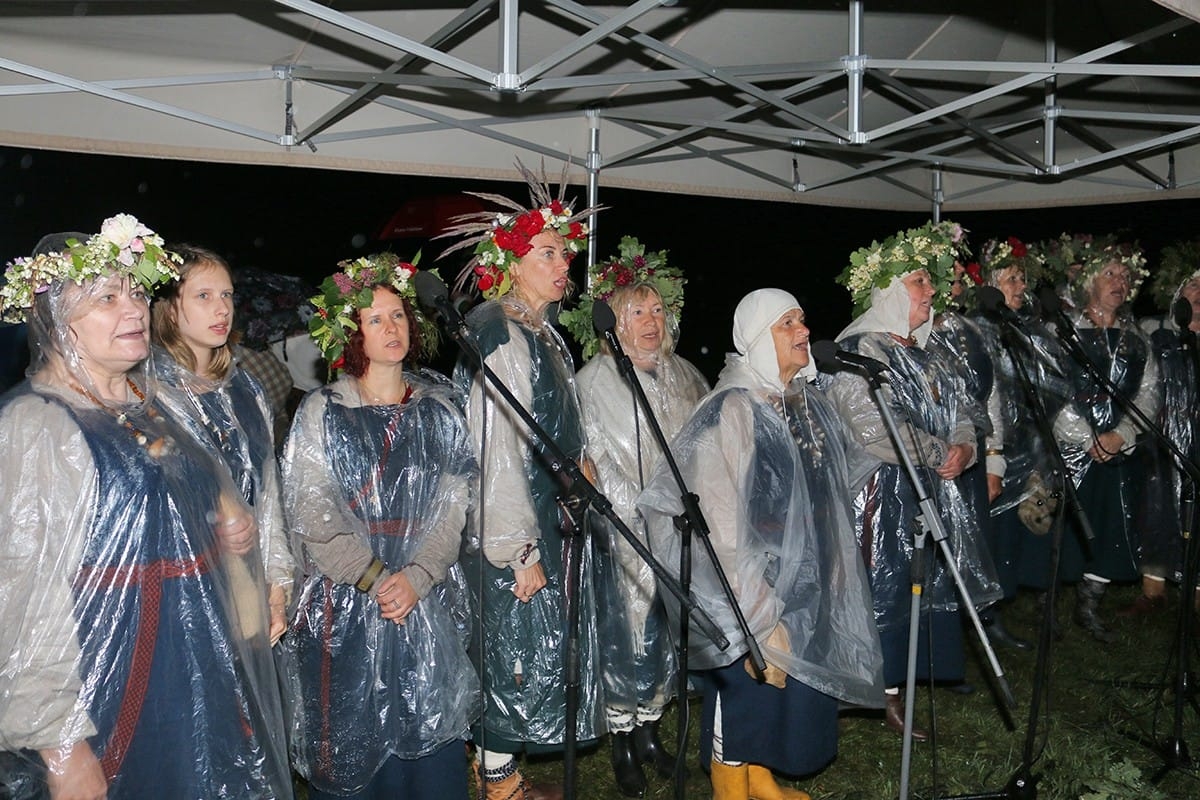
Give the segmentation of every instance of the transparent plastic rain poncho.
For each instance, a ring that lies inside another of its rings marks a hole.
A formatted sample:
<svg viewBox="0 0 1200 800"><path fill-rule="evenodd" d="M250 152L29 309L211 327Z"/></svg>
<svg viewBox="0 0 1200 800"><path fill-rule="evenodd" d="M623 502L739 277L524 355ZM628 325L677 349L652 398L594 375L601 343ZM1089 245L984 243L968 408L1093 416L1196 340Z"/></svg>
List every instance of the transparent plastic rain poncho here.
<svg viewBox="0 0 1200 800"><path fill-rule="evenodd" d="M960 400L963 410L969 417L980 440L989 439L997 433L997 424L992 421L999 409L992 360L984 343L984 337L974 321L957 312L951 311L938 315L926 348L935 352L949 365L955 368L966 389L966 394Z"/></svg>
<svg viewBox="0 0 1200 800"><path fill-rule="evenodd" d="M1149 447L1151 455L1142 502L1141 551L1143 567L1176 581L1182 580L1181 500L1187 491L1183 473L1176 465L1176 460L1166 448L1156 442ZM1142 326L1150 338L1152 351L1159 370L1163 402L1156 422L1171 441L1189 458L1200 464L1200 439L1198 435L1200 396L1196 378L1196 362L1192 351L1181 349L1180 334L1172 319L1148 320L1155 324Z"/></svg>
<svg viewBox="0 0 1200 800"><path fill-rule="evenodd" d="M109 798L290 798L292 794L275 666L268 640L267 590L258 545L238 556L219 535L228 521L249 516L225 469L162 410L139 369L129 375L145 400L102 406L82 393L100 396L78 357L67 322L93 312L100 290L109 293L116 278L101 278L82 287L55 285L38 297L30 318L35 355L33 376L5 397L0 415L0 458L5 459L0 505L7 522L0 539L0 744L10 774L0 777L15 797L40 796L46 775L31 751L63 747L86 740L106 773Z"/></svg>
<svg viewBox="0 0 1200 800"><path fill-rule="evenodd" d="M590 456L597 467L599 488L606 494L619 518L645 543L644 525L636 507L636 500L663 454L645 415L612 355L603 353L591 359L577 374L577 378ZM628 616L639 698L644 703L658 696L657 705L661 707L675 670L675 659L658 598L653 570L622 537L614 536L622 599ZM659 424L668 440L678 432L708 389L707 382L693 365L673 353L661 356L656 367L649 371L634 369Z"/></svg>
<svg viewBox="0 0 1200 800"><path fill-rule="evenodd" d="M1077 485L1082 482L1093 462L1087 452L1099 434L1115 430L1123 439L1122 451L1129 454L1136 446L1140 429L1134 418L1074 359L1066 358L1066 367L1073 393L1071 399L1054 420L1054 430L1064 457ZM1117 326L1109 328L1096 328L1085 314L1076 313L1073 320L1084 350L1110 381L1146 415L1152 419L1157 415L1162 397L1156 361L1152 357L1149 339L1124 309L1117 317Z"/></svg>
<svg viewBox="0 0 1200 800"><path fill-rule="evenodd" d="M849 703L876 706L883 704L882 655L873 620L867 578L855 541L849 497L856 482L861 482L877 462L852 443L844 426L818 390L794 383L785 393L765 382L736 355L730 356L714 391L708 395L671 444L685 479L700 499L715 551L765 659L807 685ZM713 569L699 543L692 543L692 595L732 643L723 652L694 625L690 628L689 667L696 669L722 668L745 656L747 647ZM655 555L678 576L680 543L673 517L682 512L679 488L662 463L639 500ZM679 604L667 601L666 607L674 625L678 623ZM786 633L787 650L778 646L777 625Z"/></svg>
<svg viewBox="0 0 1200 800"><path fill-rule="evenodd" d="M273 420L263 389L250 374L235 365L223 380L214 380L198 376L180 365L164 350L156 347L152 364L158 398L175 420L186 428L197 441L209 448L211 454L226 464L243 499L254 511L267 582L290 593L294 578L295 564L285 535L279 470L275 455Z"/></svg>
<svg viewBox="0 0 1200 800"><path fill-rule="evenodd" d="M471 539L463 561L482 622L482 651L472 642L482 667L486 699L484 721L488 749L501 750L516 743L561 744L565 734L565 663L567 627L564 596L568 549L557 499L562 488L524 425L490 384L484 399L482 378L469 355L462 356L455 371L456 382L468 392L467 417L476 452L481 452L482 496L468 527ZM490 367L569 457L579 459L585 455L584 434L569 353L559 334L536 312L512 294L477 306L467 318L482 356ZM630 658L628 651L618 654L607 648L623 648L629 639L616 588L616 580L604 526L593 526L592 535L584 544L581 567L579 641L580 687L576 734L580 741L596 738L604 732L602 662ZM548 582L527 604L514 596L514 570L540 562ZM636 695L632 687L609 686L609 691L627 702Z"/></svg>
<svg viewBox="0 0 1200 800"><path fill-rule="evenodd" d="M1049 477L1050 464L1047 447L1035 423L1030 403L1017 374L1013 356L1003 342L998 324L983 316L973 318L991 355L999 404L999 426L1002 430L1005 467L1001 494L990 507L994 517L1018 505L1032 493L1034 485ZM1017 313L1021 318L1018 357L1050 421L1054 419L1073 393L1064 370L1066 356L1053 334L1023 306Z"/></svg>
<svg viewBox="0 0 1200 800"><path fill-rule="evenodd" d="M467 653L471 611L463 573L456 563L477 474L464 423L448 381L431 373L404 373L412 394L406 404L363 405L355 379L346 376L308 394L298 410L284 451L283 472L288 520L305 556L307 576L285 645L296 712L291 728L293 758L297 770L323 791L339 794L360 790L391 755L409 759L424 756L450 741L463 738L479 712L479 681ZM403 572L421 599L402 626L382 618L374 594L361 592L353 586L375 557L384 563L387 573Z"/></svg>
<svg viewBox="0 0 1200 800"><path fill-rule="evenodd" d="M963 495L958 481L940 479L933 471L943 463L951 444L975 445L976 434L962 403L967 391L955 369L934 352L921 347L901 345L886 332L855 333L839 341L840 347L881 361L891 367L890 378L882 386L905 445L941 513L951 553L973 601L980 608L1001 598L1002 592L977 519ZM862 446L885 462L855 501L856 524L871 575L876 621L881 631L908 624L911 590L910 565L919 511L916 494L895 450L867 382L856 371L841 370L828 381L828 395ZM957 610L959 599L953 579L939 554L930 567L923 601L937 611Z"/></svg>

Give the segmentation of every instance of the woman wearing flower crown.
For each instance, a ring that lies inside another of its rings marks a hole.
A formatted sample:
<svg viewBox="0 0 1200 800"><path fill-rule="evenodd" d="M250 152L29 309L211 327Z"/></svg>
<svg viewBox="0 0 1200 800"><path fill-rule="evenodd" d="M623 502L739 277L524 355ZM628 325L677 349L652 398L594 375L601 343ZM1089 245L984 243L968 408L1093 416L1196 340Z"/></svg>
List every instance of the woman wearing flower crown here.
<svg viewBox="0 0 1200 800"><path fill-rule="evenodd" d="M309 330L333 370L341 372L334 382L307 395L298 409L282 460L289 523L306 558L308 575L286 644L297 709L291 732L297 770L309 780L311 798L467 797L465 738L479 708L479 681L465 649L469 601L457 560L476 473L457 396L442 376L412 368L418 355L431 352L436 331L416 307L412 279L417 269L389 253L341 262L341 270L323 282Z"/></svg>
<svg viewBox="0 0 1200 800"><path fill-rule="evenodd" d="M1074 620L1098 641L1110 642L1116 639L1100 616L1099 605L1108 582L1139 580L1138 533L1133 524L1145 468L1144 449L1136 450L1138 428L1134 418L1077 362L1067 364L1073 389L1072 400L1055 419L1055 433L1077 485L1080 504L1096 536L1084 550L1077 536L1064 537L1059 575L1066 581L1077 581ZM1135 246L1107 239L1083 263L1076 280L1077 295L1084 304L1071 315L1084 351L1101 372L1147 416L1154 417L1161 402L1156 365L1147 336L1139 329L1127 307L1147 273L1141 251Z"/></svg>
<svg viewBox="0 0 1200 800"><path fill-rule="evenodd" d="M230 336L233 330L233 287L230 266L215 252L187 245L173 247L179 258L179 280L167 283L157 294L151 310L151 330L155 351L153 366L161 400L175 419L227 466L247 505L254 510L265 572L269 584L270 640L273 646L286 630L286 608L293 581L294 563L284 535L278 465L276 461L272 419L263 390L256 379L236 364Z"/></svg>
<svg viewBox="0 0 1200 800"><path fill-rule="evenodd" d="M1161 379L1163 402L1156 422L1180 451L1200 463L1200 419L1195 412L1200 402L1200 384L1194 334L1200 331L1200 246L1193 242L1181 242L1165 247L1150 292L1164 315L1143 319L1141 327L1148 334ZM1183 529L1193 521L1181 519L1190 485L1167 448L1155 442L1149 446L1147 478L1139 518L1143 521L1141 544L1142 592L1129 607L1118 612L1118 616L1132 617L1166 610L1167 579L1179 583L1183 578ZM1193 601L1200 609L1200 589L1193 596Z"/></svg>
<svg viewBox="0 0 1200 800"><path fill-rule="evenodd" d="M482 625L482 645L474 641L485 690L484 715L476 733L487 797L501 800L557 796L555 786L535 787L522 777L515 760L516 753L560 750L566 738L566 645L569 631L564 608L569 549L557 500L562 487L541 454L539 446L497 392L485 382L473 357L462 357L455 371L456 382L468 393L467 418L481 460L482 492L464 562L472 590L483 584L476 598ZM578 220L592 210L576 214L527 170L533 207L528 209L501 196L480 195L506 208L505 212L474 215L452 232L467 237L445 252L474 245L474 254L464 271L488 300L467 315L482 358L569 457L584 463L585 440L571 357L548 315L567 293L569 260L586 245L587 228ZM579 646L580 683L576 738L581 743L598 738L604 731L595 591L596 552L588 538L581 555ZM619 616L606 608L605 620Z"/></svg>
<svg viewBox="0 0 1200 800"><path fill-rule="evenodd" d="M695 366L673 352L684 298L682 271L667 265L665 251L648 253L634 237L623 237L618 258L592 268L590 290L576 309L560 317L581 345L586 358L597 352L577 374L590 455L596 464L600 485L618 514L637 535L645 536L634 503L662 454L648 422L606 341L598 343L592 320L593 301L607 300L616 317L615 334L637 371L638 379L666 438L673 438L709 387ZM664 749L658 734L659 721L672 688L675 662L653 571L626 542L616 542L621 590L631 628L632 664L606 660L606 671L627 670L620 680L635 682L637 695L627 707L611 700L606 706L608 729L612 736L612 761L619 788L628 796L641 796L647 787L642 765L654 767L665 778L674 774L675 758Z"/></svg>
<svg viewBox="0 0 1200 800"><path fill-rule="evenodd" d="M973 601L981 607L1002 596L975 516L956 480L976 459L976 434L966 406L966 389L954 366L927 348L935 310L946 299L954 265L965 247L964 232L955 223L943 222L904 232L851 254L851 264L838 278L852 293L856 309L861 312L838 337L841 348L880 360L891 368L884 390L901 431L902 444L921 473L941 512L950 546ZM885 679L888 688L886 724L894 730L902 730L904 709L898 688L906 679L911 597L911 565L918 500L864 377L845 369L831 379L829 395L861 444L884 463L856 501L858 533L871 577L875 617L883 646ZM939 557L926 560L929 569L917 667L917 678L962 682L965 667L958 596L952 579ZM926 739L926 732L914 728L914 739ZM926 649L932 634L932 655Z"/></svg>
<svg viewBox="0 0 1200 800"><path fill-rule="evenodd" d="M1003 623L1001 606L1014 597L1020 584L1045 590L1049 579L1051 537L1046 536L1053 509L1047 502L1042 476L1048 478L1046 444L1042 441L1018 373L1012 349L1015 345L1020 365L1036 387L1037 399L1051 418L1063 407L1070 392L1061 369L1063 353L1051 334L1030 309L1027 288L1046 274L1041 252L1027 246L1015 237L989 241L980 249L979 280L999 291L1004 306L1021 318L1021 336L1005 338L995 318L986 312L971 316L981 332L993 366L997 402L991 413L998 432L986 444L986 462L991 500L990 552L1006 599L983 616L991 641L1024 649L1031 645L1010 635Z"/></svg>
<svg viewBox="0 0 1200 800"><path fill-rule="evenodd" d="M275 667L267 637L267 596L254 522L225 468L163 412L142 367L150 353L148 290L178 277L174 256L163 250L161 239L129 214L106 219L100 233L83 239L70 235L9 266L0 299L6 318L28 317L33 355L29 380L6 396L0 415L0 452L7 461L0 501L7 522L0 543L0 633L0 743L7 769L7 785L16 795L67 798L224 797L288 798L292 796Z"/></svg>
<svg viewBox="0 0 1200 800"><path fill-rule="evenodd" d="M768 666L760 680L749 663L747 646L716 571L700 547L692 546L692 593L731 644L724 650L693 626L689 640L689 667L706 672L700 755L710 761L714 800L801 800L807 793L777 784L772 770L799 777L822 769L837 753L839 702L872 706L883 704L882 659L872 616L866 572L856 547L850 498L878 463L853 442L828 400L813 387L805 315L793 295L777 289L760 289L744 297L734 313L733 340L737 352L729 355L714 391L707 395L671 443L682 473L699 499L718 559ZM679 571L681 539L674 520L682 511L678 486L661 461L638 501L654 551L668 570ZM678 604L667 603L668 614L678 622Z"/></svg>

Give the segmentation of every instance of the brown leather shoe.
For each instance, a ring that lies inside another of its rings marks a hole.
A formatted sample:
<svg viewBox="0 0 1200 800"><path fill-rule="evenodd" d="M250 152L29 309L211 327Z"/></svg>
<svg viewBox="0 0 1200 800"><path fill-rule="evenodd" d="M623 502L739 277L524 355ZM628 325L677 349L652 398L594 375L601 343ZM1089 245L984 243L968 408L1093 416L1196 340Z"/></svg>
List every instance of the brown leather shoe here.
<svg viewBox="0 0 1200 800"><path fill-rule="evenodd" d="M526 780L524 784L525 791L524 800L563 800L563 790L561 785L549 783L532 783Z"/></svg>
<svg viewBox="0 0 1200 800"><path fill-rule="evenodd" d="M898 694L886 694L885 716L884 720L887 727L899 734L903 735L905 709L902 697ZM914 741L926 741L929 737L929 733L919 727L914 723L911 733Z"/></svg>
<svg viewBox="0 0 1200 800"><path fill-rule="evenodd" d="M1142 593L1130 605L1116 612L1116 617L1131 618L1152 614L1157 614L1166 610L1167 600L1166 594L1151 596Z"/></svg>

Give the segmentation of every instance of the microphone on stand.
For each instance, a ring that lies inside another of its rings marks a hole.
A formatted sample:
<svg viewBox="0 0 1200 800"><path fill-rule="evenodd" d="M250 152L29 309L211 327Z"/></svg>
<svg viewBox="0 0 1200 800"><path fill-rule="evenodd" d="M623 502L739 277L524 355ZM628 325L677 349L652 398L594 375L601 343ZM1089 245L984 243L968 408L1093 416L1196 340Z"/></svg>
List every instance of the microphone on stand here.
<svg viewBox="0 0 1200 800"><path fill-rule="evenodd" d="M1172 306L1172 318L1179 331L1179 348L1186 356L1190 356L1195 349L1196 335L1190 328L1193 317L1193 309L1190 301L1184 297L1178 297Z"/></svg>
<svg viewBox="0 0 1200 800"><path fill-rule="evenodd" d="M888 365L876 359L848 351L839 349L834 341L824 340L810 344L810 353L820 371L835 372L841 367L850 367L864 370L874 376L890 372Z"/></svg>
<svg viewBox="0 0 1200 800"><path fill-rule="evenodd" d="M1022 325L1022 320L1018 314L1006 304L1004 295L997 287L982 285L975 289L976 300L982 310L992 316L1019 327Z"/></svg>
<svg viewBox="0 0 1200 800"><path fill-rule="evenodd" d="M456 339L465 338L470 334L470 329L461 313L449 297L446 285L438 276L429 271L418 270L412 279L419 304Z"/></svg>
<svg viewBox="0 0 1200 800"><path fill-rule="evenodd" d="M605 300L599 299L592 304L592 319L593 327L605 338L615 355L624 355L622 347L615 333L616 318L614 312Z"/></svg>

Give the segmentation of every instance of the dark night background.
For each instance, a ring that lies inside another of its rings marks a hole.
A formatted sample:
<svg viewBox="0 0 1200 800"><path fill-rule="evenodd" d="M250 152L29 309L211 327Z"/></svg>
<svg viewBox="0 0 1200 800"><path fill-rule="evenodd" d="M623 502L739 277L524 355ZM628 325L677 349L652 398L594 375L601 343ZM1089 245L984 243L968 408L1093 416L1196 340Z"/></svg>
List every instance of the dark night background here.
<svg viewBox="0 0 1200 800"><path fill-rule="evenodd" d="M388 248L407 258L423 248L422 267L432 266L444 243L410 239L381 242L375 238L395 211L407 199L472 190L497 191L523 201L528 197L523 185L305 169L128 158L0 147L0 261L27 254L44 233L68 230L95 232L104 218L118 212L130 212L168 239L205 245L225 255L234 267L253 267L299 275L315 283L341 260ZM684 268L688 278L680 352L713 379L729 347L733 308L746 291L773 285L793 292L805 307L814 340L832 338L850 319L849 295L833 281L853 249L928 220L929 213L901 213L605 189L602 178L598 259L614 254L621 235L634 235L651 250L668 249L671 263ZM1184 199L1125 205L1106 205L944 215L966 226L975 247L992 237L1015 235L1027 243L1068 232L1127 232L1144 246L1152 269L1163 246L1195 236L1200 200ZM443 276L454 276L462 262L456 253L440 265ZM585 188L572 185L567 195L583 203Z"/></svg>

